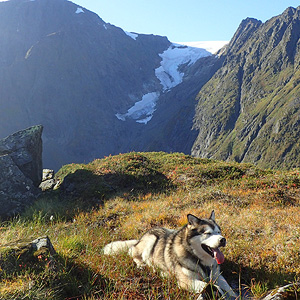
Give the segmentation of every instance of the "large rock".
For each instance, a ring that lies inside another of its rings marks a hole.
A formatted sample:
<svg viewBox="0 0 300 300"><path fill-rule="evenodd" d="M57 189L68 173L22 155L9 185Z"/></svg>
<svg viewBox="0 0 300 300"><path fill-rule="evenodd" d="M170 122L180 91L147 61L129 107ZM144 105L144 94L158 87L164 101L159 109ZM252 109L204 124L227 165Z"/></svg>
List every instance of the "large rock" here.
<svg viewBox="0 0 300 300"><path fill-rule="evenodd" d="M16 133L0 141L0 217L3 219L19 214L23 211L25 207L32 204L40 190L37 187L41 180L42 174L42 142L41 137L43 126L35 126Z"/></svg>
<svg viewBox="0 0 300 300"><path fill-rule="evenodd" d="M39 185L42 179L42 141L41 137L43 129L43 126L37 125L24 130L19 131L9 136L4 139L0 140L0 155L9 155L13 161L23 174L33 182L35 186Z"/></svg>

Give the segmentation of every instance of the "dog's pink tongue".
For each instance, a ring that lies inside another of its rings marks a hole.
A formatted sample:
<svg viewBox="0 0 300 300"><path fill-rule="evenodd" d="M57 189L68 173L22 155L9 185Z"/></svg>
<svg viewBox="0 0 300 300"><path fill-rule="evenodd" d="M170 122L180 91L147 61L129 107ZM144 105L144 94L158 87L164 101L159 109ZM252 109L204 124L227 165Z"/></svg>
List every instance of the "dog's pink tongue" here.
<svg viewBox="0 0 300 300"><path fill-rule="evenodd" d="M215 248L217 249L212 249L214 254L214 258L215 258L218 264L222 264L225 260L224 254L218 249L220 248Z"/></svg>

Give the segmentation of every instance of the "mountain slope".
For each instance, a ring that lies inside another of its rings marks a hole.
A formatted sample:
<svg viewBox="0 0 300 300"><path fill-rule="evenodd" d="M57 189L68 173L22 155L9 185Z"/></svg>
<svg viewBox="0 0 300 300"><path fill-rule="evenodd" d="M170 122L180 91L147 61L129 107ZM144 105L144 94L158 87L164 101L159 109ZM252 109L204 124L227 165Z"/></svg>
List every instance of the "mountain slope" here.
<svg viewBox="0 0 300 300"><path fill-rule="evenodd" d="M243 21L231 41L226 51L222 55L224 62L222 66L205 86L200 91L197 97L198 102L194 125L194 129L200 130L192 150L193 155L201 157L212 157L225 160L234 160L240 162L252 162L264 167L283 167L287 168L299 166L300 160L299 151L300 118L299 114L300 104L300 72L299 68L300 52L300 9L289 8L281 15L273 18L265 23L252 19L247 19Z"/></svg>
<svg viewBox="0 0 300 300"><path fill-rule="evenodd" d="M96 15L88 11L76 13L78 7L71 2L58 0L45 0L43 1L14 1L1 3L0 16L1 39L4 43L0 77L2 83L0 88L1 100L1 136L32 124L40 123L44 125L45 161L50 167L59 166L62 162L81 161L101 155L101 152L111 152L117 147L117 143L108 143L103 151L99 150L101 144L111 136L110 131L117 127L115 113L120 108L125 107L133 101L128 95L136 96L148 90L142 85L146 82L150 87L159 85L159 81L152 76L151 69L160 62L156 52L161 52L171 44L166 38L141 36L139 41L135 41L118 28L105 23ZM143 60L145 56L152 58L147 61Z"/></svg>
<svg viewBox="0 0 300 300"><path fill-rule="evenodd" d="M197 136L197 131L192 129L196 103L195 99L199 89L208 81L219 67L221 61L215 56L210 56L205 58L201 59L187 70L183 82L167 93L161 96L155 113L151 122L147 126L143 128L143 133L141 138L137 136L133 143L136 149L140 151L161 151L190 153L194 142Z"/></svg>
<svg viewBox="0 0 300 300"><path fill-rule="evenodd" d="M43 140L44 144L43 159L45 167L57 169L64 164L74 162L87 162L99 157L131 151L162 151L191 153L196 156L256 163L263 167L280 167L289 168L299 166L299 96L300 24L299 9L289 8L281 15L273 18L265 23L249 18L243 21L229 44L215 56L204 50L171 43L166 37L129 33L104 21L95 14L67 0L12 0L0 3L0 121L0 138L36 124L44 124Z"/></svg>
<svg viewBox="0 0 300 300"><path fill-rule="evenodd" d="M130 33L105 22L95 14L67 0L12 0L0 3L0 35L2 46L0 50L0 137L4 137L18 130L37 124L44 124L44 165L56 169L68 162L87 162L97 157L133 150L136 136L142 139L142 145L147 144L143 138L143 132L155 112L155 107L160 97L170 92L172 88L184 81L185 73L199 58L212 55L205 50L172 45L166 37ZM189 122L189 130L191 130L195 104L193 97L181 101L190 101ZM162 117L171 119L175 116L169 114ZM181 110L178 106L174 114Z"/></svg>

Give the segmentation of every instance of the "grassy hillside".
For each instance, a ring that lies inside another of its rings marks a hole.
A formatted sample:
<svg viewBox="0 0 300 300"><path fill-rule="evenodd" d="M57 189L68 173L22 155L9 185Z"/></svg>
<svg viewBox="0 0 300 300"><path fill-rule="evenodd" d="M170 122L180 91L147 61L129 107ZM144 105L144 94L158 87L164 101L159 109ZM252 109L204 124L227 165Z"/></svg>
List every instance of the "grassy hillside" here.
<svg viewBox="0 0 300 300"><path fill-rule="evenodd" d="M0 299L196 299L197 295L179 289L173 278L165 278L149 269L137 269L131 259L124 254L113 257L103 256L101 252L104 245L113 240L136 238L153 226L164 226L172 228L178 228L186 223L186 214L191 213L201 217L207 217L213 208L228 243L224 250L226 260L222 268L225 277L239 292L239 288L256 298L278 285L296 281L300 274L299 253L300 245L300 179L299 170L281 172L277 171L263 170L249 164L228 163L204 159L198 159L178 153L171 154L161 153L131 153L108 157L94 161L87 165L75 164L64 166L56 175L62 181L58 190L43 194L33 207L29 208L24 215L12 221L0 224L0 264L1 270ZM6 246L17 240L30 239L45 235L49 236L57 253L53 260L47 255L37 255L34 261L24 261L21 255L7 263Z"/></svg>
<svg viewBox="0 0 300 300"><path fill-rule="evenodd" d="M199 133L191 152L194 156L253 163L266 168L290 169L299 166L299 126L300 122L299 117L300 103L299 99L300 87L300 72L299 68L300 52L297 43L300 39L300 26L299 9L288 8L282 15L275 17L264 23L253 19L247 19L242 22L222 57L224 61L222 66L199 92L194 127Z"/></svg>

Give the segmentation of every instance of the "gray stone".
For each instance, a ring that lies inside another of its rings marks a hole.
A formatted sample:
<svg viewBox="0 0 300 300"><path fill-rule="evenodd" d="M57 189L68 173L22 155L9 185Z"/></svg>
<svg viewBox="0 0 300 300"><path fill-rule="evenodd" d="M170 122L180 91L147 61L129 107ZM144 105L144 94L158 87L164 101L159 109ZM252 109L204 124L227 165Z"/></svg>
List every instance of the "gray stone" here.
<svg viewBox="0 0 300 300"><path fill-rule="evenodd" d="M44 237L42 237L38 238L31 242L31 247L32 247L34 251L38 251L42 249L42 248L47 249L48 249L49 253L52 255L56 254L56 252L48 236Z"/></svg>
<svg viewBox="0 0 300 300"><path fill-rule="evenodd" d="M25 208L27 206L33 203L33 202L41 191L37 188L42 178L42 141L41 136L43 128L42 126L34 126L15 133L0 141L0 218L5 219L21 213Z"/></svg>
<svg viewBox="0 0 300 300"><path fill-rule="evenodd" d="M35 199L39 191L33 184L32 180L26 177L15 164L11 157L8 155L0 156L0 170L1 168L0 177L0 217L5 218L16 215L22 212L26 206L32 203Z"/></svg>
<svg viewBox="0 0 300 300"><path fill-rule="evenodd" d="M1 140L0 141L0 155L9 155L15 164L26 177L32 180L33 184L38 187L42 179L42 139L41 137L43 129L44 128L40 125L36 126L33 126L27 129L19 131Z"/></svg>
<svg viewBox="0 0 300 300"><path fill-rule="evenodd" d="M49 180L50 179L54 179L54 170L48 169L43 169L42 180L43 181Z"/></svg>
<svg viewBox="0 0 300 300"><path fill-rule="evenodd" d="M48 169L43 169L43 172L42 181L39 186L39 188L43 191L45 191L53 189L57 183L56 179L54 177L54 170Z"/></svg>
<svg viewBox="0 0 300 300"><path fill-rule="evenodd" d="M56 184L56 181L53 179L49 179L44 181L39 185L39 188L43 191L45 191L53 189Z"/></svg>

